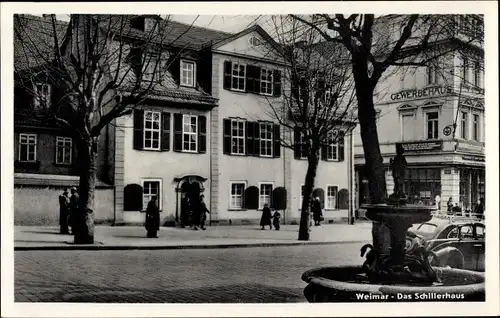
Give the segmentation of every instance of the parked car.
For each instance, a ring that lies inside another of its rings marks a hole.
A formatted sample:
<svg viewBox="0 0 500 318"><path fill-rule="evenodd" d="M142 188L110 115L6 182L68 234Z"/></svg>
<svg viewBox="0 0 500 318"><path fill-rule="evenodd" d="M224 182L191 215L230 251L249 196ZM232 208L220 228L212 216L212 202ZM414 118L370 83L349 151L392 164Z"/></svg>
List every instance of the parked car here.
<svg viewBox="0 0 500 318"><path fill-rule="evenodd" d="M427 251L432 251L437 257L430 255L429 260L432 266L459 268L480 271L484 271L485 265L485 223L479 220L455 220L434 218L429 221L410 228L407 233L407 250L411 249L415 244L424 245Z"/></svg>

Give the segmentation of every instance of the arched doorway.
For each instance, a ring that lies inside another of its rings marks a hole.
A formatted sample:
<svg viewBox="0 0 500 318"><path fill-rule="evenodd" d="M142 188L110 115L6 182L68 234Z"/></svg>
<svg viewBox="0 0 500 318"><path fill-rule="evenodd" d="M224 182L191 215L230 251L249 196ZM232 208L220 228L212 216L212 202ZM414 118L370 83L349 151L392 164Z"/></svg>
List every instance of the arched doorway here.
<svg viewBox="0 0 500 318"><path fill-rule="evenodd" d="M173 179L178 183L176 191L177 192L176 205L176 223L179 224L181 223L181 216L185 216L184 221L191 211L188 202L198 202L202 193L203 193L205 189L203 184L207 179L200 176L194 175L188 175Z"/></svg>

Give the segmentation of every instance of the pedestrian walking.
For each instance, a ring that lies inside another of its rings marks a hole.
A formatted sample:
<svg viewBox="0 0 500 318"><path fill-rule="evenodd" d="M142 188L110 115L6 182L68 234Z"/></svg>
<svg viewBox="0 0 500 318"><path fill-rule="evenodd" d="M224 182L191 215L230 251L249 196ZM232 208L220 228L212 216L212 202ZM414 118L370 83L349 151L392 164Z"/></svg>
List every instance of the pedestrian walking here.
<svg viewBox="0 0 500 318"><path fill-rule="evenodd" d="M196 223L194 227L195 230L198 230L198 225L202 230L206 230L205 223L207 218L205 214L210 213L210 212L206 206L203 195L201 195L199 201L194 208L195 212L194 212L196 219Z"/></svg>
<svg viewBox="0 0 500 318"><path fill-rule="evenodd" d="M147 237L150 238L158 238L157 233L159 229L160 223L159 206L158 208L157 201L157 197L153 196L149 202L147 208L146 212L146 216L145 227L147 231Z"/></svg>
<svg viewBox="0 0 500 318"><path fill-rule="evenodd" d="M77 227L78 220L77 220L79 213L79 195L75 186L70 189L71 193L71 194L69 206L69 213L68 224L71 228L71 234L75 234Z"/></svg>
<svg viewBox="0 0 500 318"><path fill-rule="evenodd" d="M265 230L265 226L269 226L271 230L272 228L272 217L273 217L270 209L268 205L269 204L264 204L264 206L262 210L262 214L260 222L261 230Z"/></svg>
<svg viewBox="0 0 500 318"><path fill-rule="evenodd" d="M316 226L320 226L323 217L322 213L321 204L319 198L320 197L315 197L312 203L312 209L314 224Z"/></svg>
<svg viewBox="0 0 500 318"><path fill-rule="evenodd" d="M70 202L69 193L67 188L65 188L63 192L59 197L59 202L60 208L59 217L60 233L63 234L69 234L68 222L69 214L69 208Z"/></svg>
<svg viewBox="0 0 500 318"><path fill-rule="evenodd" d="M280 222L281 214L277 211L275 211L272 217L272 222L274 227L276 231L280 230Z"/></svg>

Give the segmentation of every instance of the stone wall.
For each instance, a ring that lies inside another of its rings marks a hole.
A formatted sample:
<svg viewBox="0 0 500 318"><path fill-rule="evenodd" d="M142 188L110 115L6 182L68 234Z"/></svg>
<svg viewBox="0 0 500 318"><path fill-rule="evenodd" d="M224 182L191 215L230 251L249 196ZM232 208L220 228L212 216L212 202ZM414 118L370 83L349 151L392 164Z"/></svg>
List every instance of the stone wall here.
<svg viewBox="0 0 500 318"><path fill-rule="evenodd" d="M54 226L59 225L59 209L58 196L62 193L63 189L58 187L48 187L16 186L14 189L14 225L21 225ZM111 224L114 219L114 209L113 188L106 188L104 189L96 189L95 198L95 222Z"/></svg>

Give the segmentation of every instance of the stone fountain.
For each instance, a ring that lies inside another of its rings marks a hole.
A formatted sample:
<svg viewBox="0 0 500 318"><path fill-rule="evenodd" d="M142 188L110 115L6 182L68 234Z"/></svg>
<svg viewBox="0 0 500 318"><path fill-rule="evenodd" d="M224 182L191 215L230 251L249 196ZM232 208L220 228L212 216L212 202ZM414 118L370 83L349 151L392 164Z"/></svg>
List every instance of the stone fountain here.
<svg viewBox="0 0 500 318"><path fill-rule="evenodd" d="M366 217L372 221L381 223L388 228L390 235L390 247L384 249L383 244L375 241L373 245L367 244L361 248L361 257L366 255L366 259L362 266L352 266L330 267L313 269L303 273L302 278L308 285L303 292L309 302L319 302L422 301L485 301L483 273L458 269L434 267L430 265L429 256L433 254L422 246L406 251L406 232L414 224L429 221L435 208L421 205L407 204L407 198L403 191L402 181L404 177L407 164L404 155L404 149L398 144L397 155L391 161L391 165L394 182L394 191L385 204L367 204L360 206L366 211Z"/></svg>

